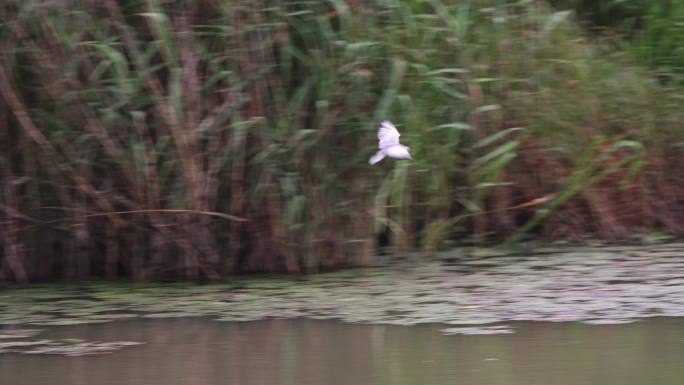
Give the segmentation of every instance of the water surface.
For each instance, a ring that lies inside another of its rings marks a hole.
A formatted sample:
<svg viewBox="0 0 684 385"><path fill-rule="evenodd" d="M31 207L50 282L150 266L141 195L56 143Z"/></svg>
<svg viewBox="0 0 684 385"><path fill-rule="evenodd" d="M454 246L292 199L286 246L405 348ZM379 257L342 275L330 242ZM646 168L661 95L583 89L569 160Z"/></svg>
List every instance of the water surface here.
<svg viewBox="0 0 684 385"><path fill-rule="evenodd" d="M109 323L51 327L41 333L40 338L76 338L98 341L142 341L144 345L128 347L108 354L76 357L53 355L0 354L0 384L5 385L213 385L218 384L255 385L278 384L307 385L380 385L401 384L438 385L453 384L476 385L577 385L604 384L637 385L670 385L684 383L684 318L653 318L630 324L593 326L579 323L510 323L516 334L476 336L442 335L443 325L392 326L388 325L350 324L332 320L276 319L247 322L218 322L200 318L139 319Z"/></svg>

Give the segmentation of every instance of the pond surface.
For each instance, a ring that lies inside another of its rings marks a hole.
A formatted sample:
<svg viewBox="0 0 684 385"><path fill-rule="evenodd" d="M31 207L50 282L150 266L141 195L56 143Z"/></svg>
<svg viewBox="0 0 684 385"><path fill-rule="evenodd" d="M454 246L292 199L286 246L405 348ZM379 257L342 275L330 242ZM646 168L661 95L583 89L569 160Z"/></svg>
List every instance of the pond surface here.
<svg viewBox="0 0 684 385"><path fill-rule="evenodd" d="M684 318L653 318L622 325L587 325L576 322L557 323L521 322L507 323L516 333L491 335L442 335L443 325L428 324L408 326L344 323L332 320L277 319L243 322L218 322L200 318L176 318L172 319L138 319L99 324L48 327L40 333L41 338L56 339L76 338L95 341L139 341L144 345L130 346L107 354L72 357L62 355L24 354L9 353L0 355L0 385L162 385L204 385L225 384L248 385L284 384L301 385L460 384L469 385L583 385L588 384L651 385L684 384Z"/></svg>
<svg viewBox="0 0 684 385"><path fill-rule="evenodd" d="M451 251L437 259L420 259L383 268L360 269L302 277L236 277L211 285L102 283L46 285L0 290L0 385L210 385L217 384L368 385L393 384L536 385L684 385L684 243L593 248L547 248L528 253L500 253L495 250Z"/></svg>

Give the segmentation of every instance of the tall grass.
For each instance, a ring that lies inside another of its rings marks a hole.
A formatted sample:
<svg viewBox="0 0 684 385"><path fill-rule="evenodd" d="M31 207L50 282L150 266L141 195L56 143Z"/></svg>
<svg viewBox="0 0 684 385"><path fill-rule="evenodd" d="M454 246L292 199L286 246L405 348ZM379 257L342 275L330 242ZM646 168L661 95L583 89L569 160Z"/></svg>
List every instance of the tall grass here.
<svg viewBox="0 0 684 385"><path fill-rule="evenodd" d="M645 0L600 1L586 0L552 0L559 9L567 8L574 9L584 21L589 30L599 32L600 35L617 37L612 42L619 42L627 51L631 51L640 62L658 70L660 79L670 82L675 81L681 85L681 78L684 67L684 50L679 46L684 34L684 2L677 0L649 1Z"/></svg>
<svg viewBox="0 0 684 385"><path fill-rule="evenodd" d="M680 154L681 94L658 84L650 73L619 52L606 57L587 40L569 12L553 12L545 2L412 0L408 1L142 1L9 1L0 6L1 94L0 203L3 253L0 281L126 276L138 280L173 278L214 281L230 273L258 271L315 272L323 269L371 264L379 233L388 232L387 245L394 253L439 249L451 240L482 242L522 239L527 233L550 237L598 236L622 240L636 231L660 229L681 233L681 171L676 159ZM375 130L381 118L395 121L415 160L367 165L376 145Z"/></svg>

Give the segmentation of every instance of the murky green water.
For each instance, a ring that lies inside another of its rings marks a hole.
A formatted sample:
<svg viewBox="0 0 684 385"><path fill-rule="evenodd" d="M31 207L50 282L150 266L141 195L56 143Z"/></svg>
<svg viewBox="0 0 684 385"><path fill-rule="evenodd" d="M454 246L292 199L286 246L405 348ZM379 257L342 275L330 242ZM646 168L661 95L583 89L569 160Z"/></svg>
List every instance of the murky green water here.
<svg viewBox="0 0 684 385"><path fill-rule="evenodd" d="M592 249L555 249L529 254L475 256L455 251L443 259L419 260L394 267L346 271L305 277L237 277L214 285L160 284L141 285L96 283L39 286L0 290L0 385L211 385L215 384L372 385L388 384L545 385L684 385L684 243ZM443 335L464 332L509 334L475 335Z"/></svg>
<svg viewBox="0 0 684 385"><path fill-rule="evenodd" d="M576 323L512 323L515 334L476 336L444 336L440 332L444 325L422 325L406 326L351 324L328 320L267 320L248 322L218 322L197 318L177 319L141 319L99 324L51 327L41 333L42 338L76 338L99 341L142 341L145 345L133 346L107 354L77 357L54 355L0 354L0 383L4 385L139 385L198 385L229 384L250 385L281 384L304 385L338 384L369 385L381 384L550 385L611 384L622 385L672 385L684 383L684 318L663 318L645 319L632 324L595 326Z"/></svg>

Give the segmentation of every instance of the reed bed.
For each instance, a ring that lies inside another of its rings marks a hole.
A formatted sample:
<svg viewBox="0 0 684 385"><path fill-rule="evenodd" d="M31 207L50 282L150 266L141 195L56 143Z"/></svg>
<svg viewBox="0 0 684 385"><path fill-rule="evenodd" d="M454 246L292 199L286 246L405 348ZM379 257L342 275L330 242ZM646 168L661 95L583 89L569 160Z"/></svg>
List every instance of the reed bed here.
<svg viewBox="0 0 684 385"><path fill-rule="evenodd" d="M260 272L312 273L326 269L370 265L380 246L396 256L441 250L454 242L485 243L537 238L559 239L595 237L619 241L658 231L682 235L682 93L677 85L660 81L656 70L644 65L633 51L614 47L586 34L571 11L554 8L544 1L444 0L378 1L102 0L31 1L7 0L0 5L0 245L0 282L127 277L136 281L174 279L215 281L233 273ZM394 120L413 153L414 161L385 161L373 168L366 162L376 147L376 128L381 118Z"/></svg>

